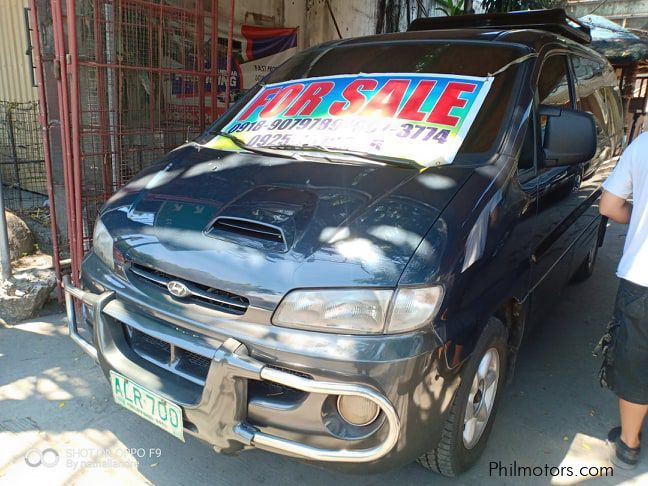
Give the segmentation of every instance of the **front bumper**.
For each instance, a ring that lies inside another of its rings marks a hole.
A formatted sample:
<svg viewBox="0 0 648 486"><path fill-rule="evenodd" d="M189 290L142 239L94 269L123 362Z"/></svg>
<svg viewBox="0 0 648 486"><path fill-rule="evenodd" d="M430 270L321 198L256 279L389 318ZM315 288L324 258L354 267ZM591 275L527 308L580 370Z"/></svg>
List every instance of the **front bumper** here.
<svg viewBox="0 0 648 486"><path fill-rule="evenodd" d="M229 338L214 351L202 394L197 404L184 403L180 400L188 427L187 432L206 441L221 451L232 452L238 449L252 446L274 452L320 462L363 463L375 461L387 455L398 442L401 425L399 417L392 403L382 394L367 385L316 380L300 376L271 367L250 356L245 345L233 338ZM268 381L308 393L322 394L339 396L352 395L366 398L377 405L384 416L382 440L375 446L362 449L330 449L318 447L263 432L246 420L246 380ZM136 381L152 381L146 379L150 372L139 366L123 352L107 318L123 318L125 309L110 290L100 294L85 291L73 286L68 277L64 277L64 286L69 335L80 347L106 370L113 369ZM93 318L93 343L84 338L79 331L74 298L89 307ZM177 401L181 395L171 392L164 393ZM165 338L172 343L180 338L168 334Z"/></svg>
<svg viewBox="0 0 648 486"><path fill-rule="evenodd" d="M372 336L331 334L283 328L271 325L272 308L252 303L244 316L233 316L207 310L203 307L170 298L160 287L141 281L127 269L121 273L108 268L91 252L83 262L82 290L71 286L68 279L65 285L71 337L98 362L107 379L111 369L182 407L186 434L195 436L210 445L216 452L233 453L257 447L277 453L313 461L344 472L381 472L407 464L437 445L458 383L458 368L447 369L445 353L446 347L433 329L403 334ZM342 419L337 408L337 394L360 391L378 399L381 412L373 423L365 427L352 427ZM151 339L167 347L162 360L140 338ZM201 369L187 366L187 359L199 357ZM177 347L179 357L172 366L170 356Z"/></svg>

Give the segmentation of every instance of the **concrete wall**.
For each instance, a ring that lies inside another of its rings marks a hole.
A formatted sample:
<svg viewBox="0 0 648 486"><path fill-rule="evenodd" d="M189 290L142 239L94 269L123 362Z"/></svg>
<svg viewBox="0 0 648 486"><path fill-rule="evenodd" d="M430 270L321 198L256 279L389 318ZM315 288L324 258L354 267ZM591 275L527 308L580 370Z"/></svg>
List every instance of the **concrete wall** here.
<svg viewBox="0 0 648 486"><path fill-rule="evenodd" d="M418 2L414 0L393 0L393 2L381 2L381 0L330 0L331 9L336 20L343 38L355 37L375 34L381 24L384 31L388 23L386 19L380 24L379 19L381 11L381 4L390 3L401 9L398 18L398 26L396 30L403 31L407 29L408 21L408 6L409 8L409 20L425 15L432 16L444 15L437 9L435 0L422 0ZM331 14L327 8L325 0L308 0L306 6L305 47L313 46L326 41L339 38Z"/></svg>
<svg viewBox="0 0 648 486"><path fill-rule="evenodd" d="M579 17L592 13L605 17L629 28L634 28L648 30L648 0L620 0L608 1L602 4L600 0L569 0L566 9L572 16Z"/></svg>

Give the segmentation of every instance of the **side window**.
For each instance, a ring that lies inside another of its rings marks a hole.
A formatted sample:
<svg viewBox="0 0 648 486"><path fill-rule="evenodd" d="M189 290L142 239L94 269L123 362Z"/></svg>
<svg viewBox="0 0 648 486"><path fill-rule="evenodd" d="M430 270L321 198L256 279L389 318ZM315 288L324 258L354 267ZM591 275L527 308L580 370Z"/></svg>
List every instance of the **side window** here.
<svg viewBox="0 0 648 486"><path fill-rule="evenodd" d="M613 135L619 135L623 128L623 122L621 116L621 110L619 94L616 92L615 87L609 86L605 86L606 103L610 111L610 122Z"/></svg>
<svg viewBox="0 0 648 486"><path fill-rule="evenodd" d="M563 55L556 55L548 58L543 65L538 80L537 87L539 103L547 105L565 107L571 108L572 102L569 87L567 63L567 58Z"/></svg>
<svg viewBox="0 0 648 486"><path fill-rule="evenodd" d="M569 82L567 57L563 55L556 55L548 58L544 63L541 69L537 84L537 91L539 104L570 108L573 108L573 102L569 87ZM546 123L546 117L541 116L539 119L541 141L544 142L544 130Z"/></svg>
<svg viewBox="0 0 648 486"><path fill-rule="evenodd" d="M604 65L594 60L578 56L573 56L574 73L576 78L576 87L578 102L578 108L583 111L590 112L594 116L597 126L598 133L605 131L608 135L613 132L612 120L610 120L610 115L606 106L605 95L605 91L603 75L606 69Z"/></svg>

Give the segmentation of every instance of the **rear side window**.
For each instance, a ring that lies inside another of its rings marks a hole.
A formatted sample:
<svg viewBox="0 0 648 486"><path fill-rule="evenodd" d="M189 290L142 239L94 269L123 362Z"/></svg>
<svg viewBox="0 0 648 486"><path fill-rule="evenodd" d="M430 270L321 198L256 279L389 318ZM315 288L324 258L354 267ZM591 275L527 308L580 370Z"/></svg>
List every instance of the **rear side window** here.
<svg viewBox="0 0 648 486"><path fill-rule="evenodd" d="M605 93L612 89L609 85L609 67L601 62L596 60L574 55L572 59L576 81L576 87L578 98L578 106L580 110L592 113L594 117L599 131L604 131L607 135L612 136L617 130L618 118L618 114L614 113L615 106L610 104L613 99L613 93Z"/></svg>
<svg viewBox="0 0 648 486"><path fill-rule="evenodd" d="M616 87L608 86L604 88L606 100L606 103L610 111L610 123L613 134L617 134L623 130L623 122L621 114L622 110L619 94L616 90Z"/></svg>

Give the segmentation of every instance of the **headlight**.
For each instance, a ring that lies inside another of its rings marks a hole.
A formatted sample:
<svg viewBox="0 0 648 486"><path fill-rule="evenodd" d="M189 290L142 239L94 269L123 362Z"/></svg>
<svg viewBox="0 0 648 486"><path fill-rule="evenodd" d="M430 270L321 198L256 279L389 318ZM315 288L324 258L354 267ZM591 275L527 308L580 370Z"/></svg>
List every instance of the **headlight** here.
<svg viewBox="0 0 648 486"><path fill-rule="evenodd" d="M434 317L440 306L443 294L442 287L435 286L422 288L404 288L397 290L342 289L302 290L292 291L283 299L273 317L273 324L285 327L332 332L336 333L365 334L394 333L410 331L428 324Z"/></svg>
<svg viewBox="0 0 648 486"><path fill-rule="evenodd" d="M102 261L112 269L114 269L113 242L113 238L112 237L100 219L97 219L94 230L93 237L93 251Z"/></svg>

